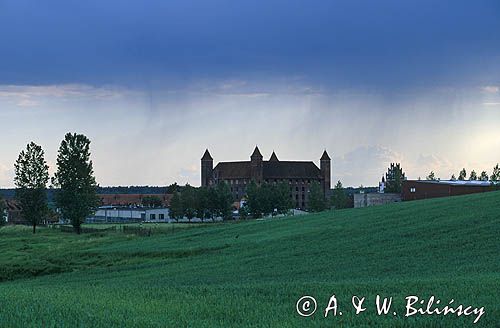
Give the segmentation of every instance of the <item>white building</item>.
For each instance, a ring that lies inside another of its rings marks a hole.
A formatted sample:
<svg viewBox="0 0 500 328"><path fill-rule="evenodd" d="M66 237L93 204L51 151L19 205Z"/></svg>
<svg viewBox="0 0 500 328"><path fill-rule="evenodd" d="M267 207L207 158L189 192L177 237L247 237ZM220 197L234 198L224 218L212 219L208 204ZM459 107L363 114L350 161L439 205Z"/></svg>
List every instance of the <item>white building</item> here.
<svg viewBox="0 0 500 328"><path fill-rule="evenodd" d="M169 222L170 220L168 208L151 208L129 207L123 207L103 206L98 208L94 215L86 219L86 223L102 223L111 222L115 223L130 222Z"/></svg>

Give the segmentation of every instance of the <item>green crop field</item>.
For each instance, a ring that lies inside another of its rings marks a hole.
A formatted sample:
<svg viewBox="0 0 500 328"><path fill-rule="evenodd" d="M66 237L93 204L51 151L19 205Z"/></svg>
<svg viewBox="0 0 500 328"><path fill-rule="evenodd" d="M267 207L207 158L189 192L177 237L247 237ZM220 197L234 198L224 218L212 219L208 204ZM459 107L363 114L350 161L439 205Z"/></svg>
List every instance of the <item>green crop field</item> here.
<svg viewBox="0 0 500 328"><path fill-rule="evenodd" d="M29 228L15 227L0 227L0 327L309 327L363 327L500 327L500 192L394 204L371 208L342 210L288 218L200 225L186 229L161 229L150 236L139 236L118 231L77 235L61 232L56 229L41 229L37 235L32 235ZM474 326L475 315L417 315L405 317L405 296L415 295L426 300L433 295L441 300L443 306L453 299L454 303L484 308L485 313ZM296 301L304 295L314 296L317 301L317 312L309 317L300 317L296 311ZM393 297L393 304L389 315L376 315L375 296ZM339 315L324 317L324 311L331 295L337 296ZM353 295L365 298L365 311L356 316L350 301Z"/></svg>

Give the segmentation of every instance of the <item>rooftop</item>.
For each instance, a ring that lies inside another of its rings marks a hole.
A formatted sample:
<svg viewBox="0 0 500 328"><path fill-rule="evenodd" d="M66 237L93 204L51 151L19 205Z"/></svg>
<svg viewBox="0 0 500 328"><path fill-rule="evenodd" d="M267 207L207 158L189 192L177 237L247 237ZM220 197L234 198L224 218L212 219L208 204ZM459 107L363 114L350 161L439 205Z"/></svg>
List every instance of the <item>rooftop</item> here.
<svg viewBox="0 0 500 328"><path fill-rule="evenodd" d="M499 182L486 181L474 180L406 180L409 181L423 183L443 184L450 185L454 185L473 186L488 186L492 184L498 184Z"/></svg>

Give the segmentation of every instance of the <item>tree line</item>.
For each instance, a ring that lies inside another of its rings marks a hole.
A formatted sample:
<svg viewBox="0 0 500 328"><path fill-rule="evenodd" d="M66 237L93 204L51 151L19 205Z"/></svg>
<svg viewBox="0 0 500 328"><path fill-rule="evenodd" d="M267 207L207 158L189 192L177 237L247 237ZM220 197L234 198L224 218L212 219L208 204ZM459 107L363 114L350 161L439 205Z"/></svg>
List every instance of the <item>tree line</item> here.
<svg viewBox="0 0 500 328"><path fill-rule="evenodd" d="M97 195L97 185L94 175L92 160L90 158L90 141L85 135L73 133L67 133L60 145L56 162L57 169L53 177L49 177L48 171L49 167L44 157L44 151L42 147L32 142L27 145L26 149L22 150L14 166L16 192L15 197L21 207L23 218L32 225L34 234L36 230L36 226L49 214L46 189L50 179L51 187L58 188L55 192L55 203L63 218L68 219L74 227L75 232L79 234L81 230L81 225L88 216L93 213L99 202Z"/></svg>
<svg viewBox="0 0 500 328"><path fill-rule="evenodd" d="M99 205L99 199L97 195L98 186L94 177L93 164L90 158L90 141L84 134L67 133L62 141L58 150L56 165L56 171L51 178L43 148L32 141L20 153L14 167L15 197L20 206L24 219L31 224L35 234L37 225L50 214L47 202L47 185L53 188L55 204L61 216L71 222L76 233L81 233L81 225L88 216L92 214ZM167 187L165 191L173 193L170 206L170 216L174 219L198 217L202 219L212 219L216 217L230 218L233 201L228 184L220 183L212 188L180 186L175 183ZM252 181L248 187L244 205L239 209L241 218L253 217L257 218L270 215L287 214L293 207L290 188L286 183L270 184L266 183L259 185ZM316 212L331 208L344 208L348 206L347 196L339 180L331 198L326 199L318 182L311 183L308 198L308 211ZM143 198L143 205L151 207L160 206L161 201L156 197L152 196ZM0 212L4 223L3 214L6 202L0 199Z"/></svg>
<svg viewBox="0 0 500 328"><path fill-rule="evenodd" d="M233 199L228 186L225 182L220 182L213 188L202 187L196 188L189 185L179 187L174 193L170 203L170 217L176 220L187 218L190 222L192 218L211 219L219 217L227 219L232 216ZM295 207L291 194L290 187L286 182L257 184L252 180L246 188L246 193L238 212L240 219L255 218L287 214ZM313 182L310 187L308 198L308 212L319 212L333 207L339 209L349 207L349 201L341 182L339 180L333 191L331 198L326 198L318 182Z"/></svg>
<svg viewBox="0 0 500 328"><path fill-rule="evenodd" d="M181 219L185 217L190 221L196 217L202 219L211 219L219 217L226 219L231 218L232 202L232 196L226 183L221 182L213 188L202 187L196 188L189 185L189 184L181 188L175 190L170 201L170 209L169 214L172 219L177 220Z"/></svg>
<svg viewBox="0 0 500 328"><path fill-rule="evenodd" d="M460 171L457 178L454 173L449 180L456 181L456 180L463 181L467 180L470 181L483 181L500 182L500 169L499 164L495 164L497 165L493 168L490 176L486 171L483 171L478 175L476 171L474 170L471 171L469 176L467 179L467 172L465 168ZM431 171L426 178L426 180L438 180L438 179L433 171Z"/></svg>

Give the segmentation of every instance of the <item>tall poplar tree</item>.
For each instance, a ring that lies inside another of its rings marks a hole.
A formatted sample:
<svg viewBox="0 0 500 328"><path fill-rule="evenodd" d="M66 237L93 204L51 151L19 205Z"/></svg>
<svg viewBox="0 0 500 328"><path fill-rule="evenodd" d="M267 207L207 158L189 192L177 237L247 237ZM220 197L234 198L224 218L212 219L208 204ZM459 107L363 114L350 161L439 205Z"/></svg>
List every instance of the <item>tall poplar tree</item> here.
<svg viewBox="0 0 500 328"><path fill-rule="evenodd" d="M44 151L40 146L32 142L27 145L26 150L21 151L15 165L14 163L15 173L14 181L16 188L16 199L19 203L24 219L30 223L33 227L33 233L36 233L36 226L40 223L47 213L48 209L47 205L46 186L49 180L48 167L44 158Z"/></svg>
<svg viewBox="0 0 500 328"><path fill-rule="evenodd" d="M76 233L80 234L81 230L81 225L87 217L91 215L95 210L99 203L97 192L97 184L94 175L92 162L90 159L90 141L85 135L73 133L67 133L60 146L57 159L57 171L52 181L54 186L58 188L55 199L58 207L61 211L62 217L71 221Z"/></svg>

